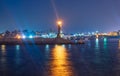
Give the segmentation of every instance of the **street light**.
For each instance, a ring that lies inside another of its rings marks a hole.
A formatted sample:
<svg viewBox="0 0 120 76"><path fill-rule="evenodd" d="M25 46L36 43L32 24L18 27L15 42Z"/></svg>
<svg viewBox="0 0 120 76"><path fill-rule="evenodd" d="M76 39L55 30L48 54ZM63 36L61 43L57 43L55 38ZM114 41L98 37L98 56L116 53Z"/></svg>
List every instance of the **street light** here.
<svg viewBox="0 0 120 76"><path fill-rule="evenodd" d="M62 21L60 20L57 21L58 31L57 38L61 38L61 33L60 35L62 26Z"/></svg>
<svg viewBox="0 0 120 76"><path fill-rule="evenodd" d="M62 21L60 19L58 22L57 20L57 25L60 26L62 26Z"/></svg>

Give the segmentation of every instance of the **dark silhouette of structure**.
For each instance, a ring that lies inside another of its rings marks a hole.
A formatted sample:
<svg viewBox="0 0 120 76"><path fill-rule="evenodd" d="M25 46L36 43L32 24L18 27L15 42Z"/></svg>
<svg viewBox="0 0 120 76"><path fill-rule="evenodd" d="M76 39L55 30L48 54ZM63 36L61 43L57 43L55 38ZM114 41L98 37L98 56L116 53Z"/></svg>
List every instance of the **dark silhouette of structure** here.
<svg viewBox="0 0 120 76"><path fill-rule="evenodd" d="M62 25L62 21L59 20L57 23L58 29L57 38L61 38L61 33Z"/></svg>

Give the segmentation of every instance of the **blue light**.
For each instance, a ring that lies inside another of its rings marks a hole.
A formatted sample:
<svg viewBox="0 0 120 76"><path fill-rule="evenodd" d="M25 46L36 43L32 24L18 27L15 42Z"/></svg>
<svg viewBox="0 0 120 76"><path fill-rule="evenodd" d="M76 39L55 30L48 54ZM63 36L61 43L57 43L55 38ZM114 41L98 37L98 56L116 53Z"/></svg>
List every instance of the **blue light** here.
<svg viewBox="0 0 120 76"><path fill-rule="evenodd" d="M96 49L99 49L99 39L97 37L95 43L96 43L95 46Z"/></svg>
<svg viewBox="0 0 120 76"><path fill-rule="evenodd" d="M96 31L97 34L99 31Z"/></svg>
<svg viewBox="0 0 120 76"><path fill-rule="evenodd" d="M33 38L32 34L31 36L30 34L29 38Z"/></svg>
<svg viewBox="0 0 120 76"><path fill-rule="evenodd" d="M19 50L20 48L20 46L18 45L16 45L16 50Z"/></svg>
<svg viewBox="0 0 120 76"><path fill-rule="evenodd" d="M65 45L64 44L61 46L65 48Z"/></svg>
<svg viewBox="0 0 120 76"><path fill-rule="evenodd" d="M48 52L49 49L49 47L48 43L45 47L45 48Z"/></svg>
<svg viewBox="0 0 120 76"><path fill-rule="evenodd" d="M104 42L108 41L107 40L107 38L104 38Z"/></svg>
<svg viewBox="0 0 120 76"><path fill-rule="evenodd" d="M94 31L93 33L92 31L92 35L95 35Z"/></svg>
<svg viewBox="0 0 120 76"><path fill-rule="evenodd" d="M107 47L107 38L104 38L104 49L108 48Z"/></svg>
<svg viewBox="0 0 120 76"><path fill-rule="evenodd" d="M21 37L24 39L27 37L24 35Z"/></svg>

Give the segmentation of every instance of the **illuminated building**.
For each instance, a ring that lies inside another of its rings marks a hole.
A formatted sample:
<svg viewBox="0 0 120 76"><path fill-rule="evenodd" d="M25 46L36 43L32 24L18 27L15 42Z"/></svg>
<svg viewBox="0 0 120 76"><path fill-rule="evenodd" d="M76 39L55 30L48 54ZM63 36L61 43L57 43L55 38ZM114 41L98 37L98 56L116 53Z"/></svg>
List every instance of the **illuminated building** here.
<svg viewBox="0 0 120 76"><path fill-rule="evenodd" d="M113 32L109 32L108 35L111 36L118 36L118 32L114 31Z"/></svg>

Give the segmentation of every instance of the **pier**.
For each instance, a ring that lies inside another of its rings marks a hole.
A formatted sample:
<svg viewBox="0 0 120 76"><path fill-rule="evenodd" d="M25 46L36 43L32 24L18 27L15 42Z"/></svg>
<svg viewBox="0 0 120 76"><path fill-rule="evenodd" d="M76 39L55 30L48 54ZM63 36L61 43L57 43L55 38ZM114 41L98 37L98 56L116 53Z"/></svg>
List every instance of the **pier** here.
<svg viewBox="0 0 120 76"><path fill-rule="evenodd" d="M0 39L0 44L16 44L14 45L18 44L22 44L20 45L27 44L35 44L39 45L44 44L84 44L84 41L78 42L73 42L70 40L65 39L61 38L38 38L28 39L30 38L26 39L19 39L11 38L7 38L5 39Z"/></svg>

